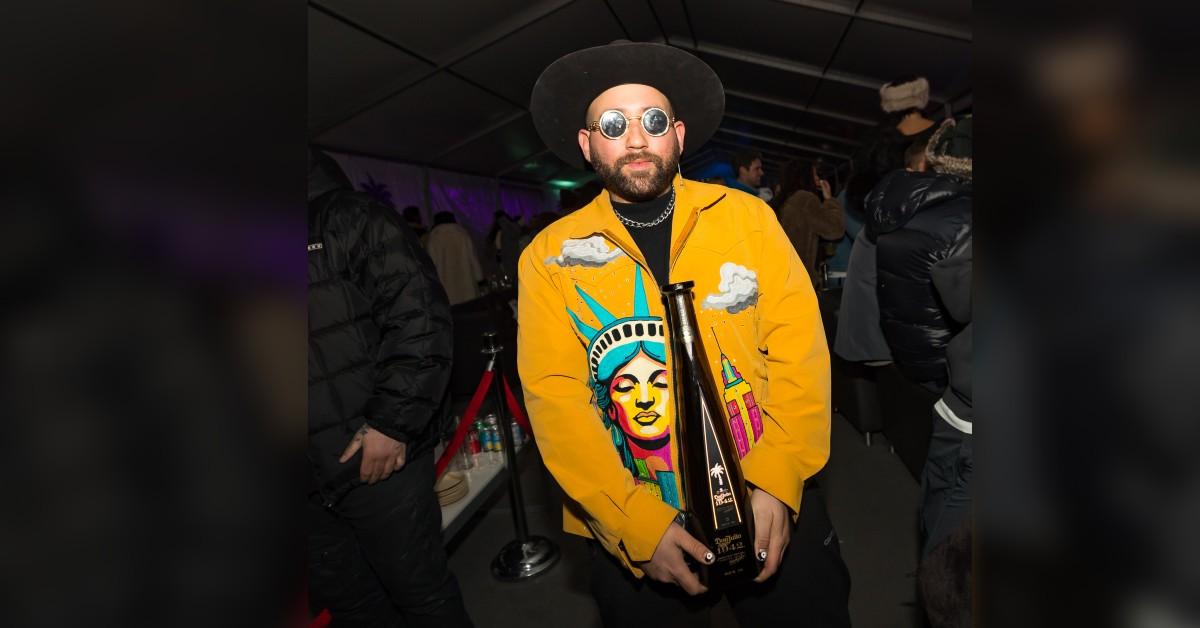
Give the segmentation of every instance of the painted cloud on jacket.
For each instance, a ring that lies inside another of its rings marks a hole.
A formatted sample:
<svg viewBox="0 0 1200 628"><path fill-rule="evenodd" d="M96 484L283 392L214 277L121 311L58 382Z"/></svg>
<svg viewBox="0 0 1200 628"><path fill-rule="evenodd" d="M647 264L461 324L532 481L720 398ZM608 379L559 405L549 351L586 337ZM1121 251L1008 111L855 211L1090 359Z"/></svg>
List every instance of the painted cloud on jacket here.
<svg viewBox="0 0 1200 628"><path fill-rule="evenodd" d="M573 266L600 267L624 255L623 251L616 247L610 247L608 243L603 236L596 235L583 239L567 239L562 244L560 255L547 258L544 264L551 265L557 264L564 267Z"/></svg>
<svg viewBox="0 0 1200 628"><path fill-rule="evenodd" d="M731 314L735 314L757 303L758 294L756 273L743 266L730 262L726 262L721 266L720 271L721 280L718 287L718 292L708 295L703 302L703 309L723 309Z"/></svg>

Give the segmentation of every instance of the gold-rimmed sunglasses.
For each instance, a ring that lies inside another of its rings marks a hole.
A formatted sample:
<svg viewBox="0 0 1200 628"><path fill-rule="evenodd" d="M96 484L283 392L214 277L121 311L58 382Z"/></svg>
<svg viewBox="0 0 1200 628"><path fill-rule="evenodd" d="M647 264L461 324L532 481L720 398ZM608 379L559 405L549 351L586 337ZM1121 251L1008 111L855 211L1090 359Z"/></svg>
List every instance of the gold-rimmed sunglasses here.
<svg viewBox="0 0 1200 628"><path fill-rule="evenodd" d="M607 110L600 114L599 119L590 123L587 129L591 131L598 131L605 137L611 140L620 139L628 129L628 121L639 120L643 129L648 136L659 137L665 135L676 119L671 117L662 109L657 107L649 107L639 116L627 117L621 112L615 109Z"/></svg>

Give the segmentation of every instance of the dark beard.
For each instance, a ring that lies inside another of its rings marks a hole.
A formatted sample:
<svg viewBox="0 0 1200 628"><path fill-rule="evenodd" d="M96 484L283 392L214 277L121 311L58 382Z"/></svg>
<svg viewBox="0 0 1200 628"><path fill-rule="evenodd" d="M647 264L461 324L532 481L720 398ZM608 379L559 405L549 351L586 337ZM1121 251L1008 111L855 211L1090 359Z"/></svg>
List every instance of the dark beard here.
<svg viewBox="0 0 1200 628"><path fill-rule="evenodd" d="M665 161L658 156L648 152L626 155L611 164L603 164L593 148L591 162L595 170L607 189L612 193L630 202L645 202L661 196L669 189L678 168L679 158L678 144ZM655 166L653 171L629 176L622 174L621 169L625 164L640 160L651 161Z"/></svg>

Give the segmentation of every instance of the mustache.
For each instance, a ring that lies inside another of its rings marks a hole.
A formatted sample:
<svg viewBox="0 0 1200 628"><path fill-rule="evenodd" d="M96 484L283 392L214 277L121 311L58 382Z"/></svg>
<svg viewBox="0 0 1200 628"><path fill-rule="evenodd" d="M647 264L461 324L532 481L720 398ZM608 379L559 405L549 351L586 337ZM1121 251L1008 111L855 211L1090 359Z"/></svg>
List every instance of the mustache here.
<svg viewBox="0 0 1200 628"><path fill-rule="evenodd" d="M664 167L664 161L659 157L651 153L639 153L635 154L631 154L620 158L614 163L614 167L619 168L622 166L635 161L650 161L660 168Z"/></svg>

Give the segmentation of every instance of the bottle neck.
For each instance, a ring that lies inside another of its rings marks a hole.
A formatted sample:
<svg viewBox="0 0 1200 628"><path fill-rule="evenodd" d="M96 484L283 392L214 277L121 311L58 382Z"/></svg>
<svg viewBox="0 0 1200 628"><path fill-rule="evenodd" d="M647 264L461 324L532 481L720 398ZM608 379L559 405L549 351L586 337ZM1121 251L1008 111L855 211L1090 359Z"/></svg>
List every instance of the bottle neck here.
<svg viewBox="0 0 1200 628"><path fill-rule="evenodd" d="M692 293L689 289L667 293L666 301L669 319L672 323L671 330L677 336L676 340L686 345L694 345L698 339L697 334L694 310L692 304Z"/></svg>

